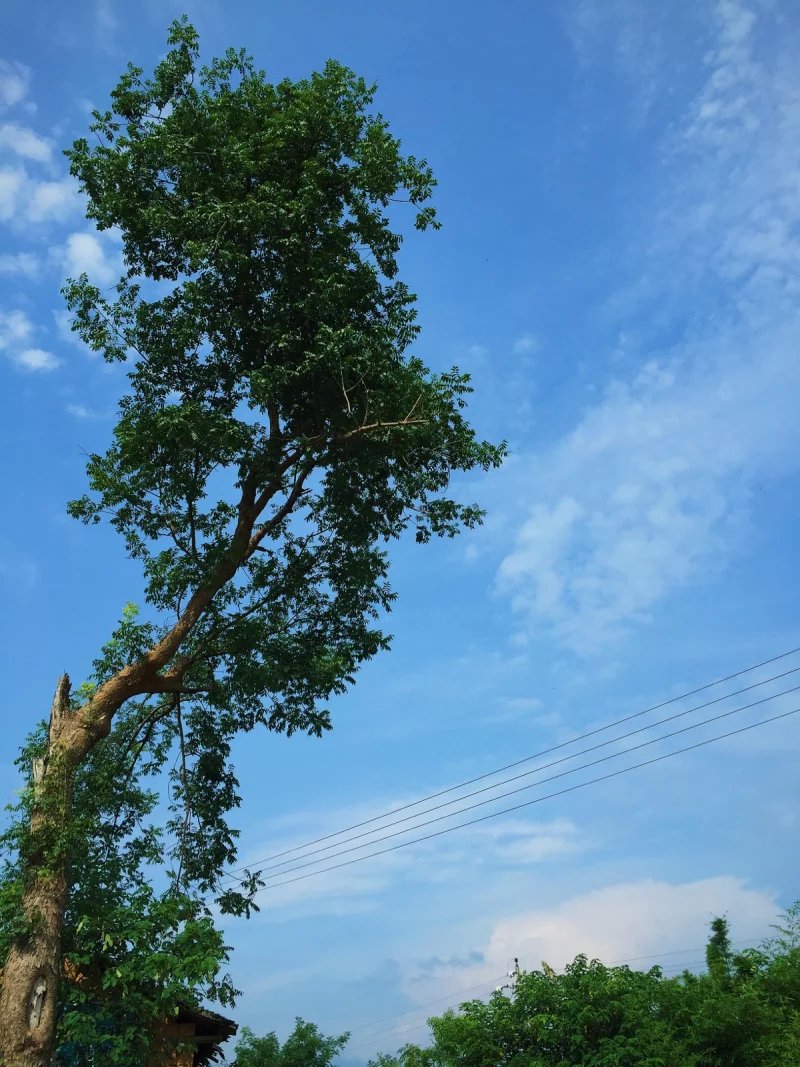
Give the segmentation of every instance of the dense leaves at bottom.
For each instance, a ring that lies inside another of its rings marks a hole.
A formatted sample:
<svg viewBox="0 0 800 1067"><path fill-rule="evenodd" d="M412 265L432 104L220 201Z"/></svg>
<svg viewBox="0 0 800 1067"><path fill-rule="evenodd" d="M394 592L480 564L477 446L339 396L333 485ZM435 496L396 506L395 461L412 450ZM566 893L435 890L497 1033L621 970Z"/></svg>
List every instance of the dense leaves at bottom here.
<svg viewBox="0 0 800 1067"><path fill-rule="evenodd" d="M379 1055L371 1067L796 1067L800 1062L800 903L789 911L775 938L757 950L732 952L726 919L715 919L707 951L707 973L665 977L658 966L644 973L624 966L609 967L580 955L560 975L547 966L521 975L511 996L497 992L485 1003L476 999L429 1021L433 1042L427 1047L407 1045L395 1055Z"/></svg>

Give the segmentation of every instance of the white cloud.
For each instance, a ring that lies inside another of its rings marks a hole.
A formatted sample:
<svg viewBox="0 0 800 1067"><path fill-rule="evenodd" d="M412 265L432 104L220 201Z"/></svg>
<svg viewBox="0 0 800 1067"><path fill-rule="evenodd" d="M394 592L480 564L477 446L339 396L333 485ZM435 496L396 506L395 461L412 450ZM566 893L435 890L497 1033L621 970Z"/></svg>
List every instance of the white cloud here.
<svg viewBox="0 0 800 1067"><path fill-rule="evenodd" d="M0 167L0 222L36 224L54 221L64 221L81 209L77 183L71 178L55 180L38 180L31 177L23 167Z"/></svg>
<svg viewBox="0 0 800 1067"><path fill-rule="evenodd" d="M507 819L482 824L467 831L472 841L485 851L484 855L493 862L516 867L521 865L538 864L544 860L584 851L586 846L577 826L568 819L556 819L544 824L520 819Z"/></svg>
<svg viewBox="0 0 800 1067"><path fill-rule="evenodd" d="M694 105L692 120L684 134L687 140L696 139L719 149L725 149L732 134L751 134L757 129L758 121L754 113L754 101L760 94L763 83L763 73L754 59L752 34L757 22L756 12L749 5L738 0L718 0L714 9L717 31L715 46L707 53L706 62L710 73Z"/></svg>
<svg viewBox="0 0 800 1067"><path fill-rule="evenodd" d="M40 272L40 263L37 257L31 253L22 252L18 253L0 253L0 274L18 275L34 279Z"/></svg>
<svg viewBox="0 0 800 1067"><path fill-rule="evenodd" d="M415 1001L422 1002L484 981L488 983L506 971L509 961L518 956L523 970L540 968L542 960L559 970L581 953L610 965L629 960L633 966L646 968L660 962L686 965L703 959L709 921L715 916L726 915L730 922L733 942L753 941L767 936L780 911L774 893L747 887L738 877L721 876L680 884L649 880L611 886L582 894L550 908L528 911L495 920L487 945L476 952L480 962L468 967L443 965L409 977L405 990ZM447 944L437 950L446 955Z"/></svg>
<svg viewBox="0 0 800 1067"><path fill-rule="evenodd" d="M8 123L0 126L0 151L5 149L19 156L37 162L48 162L52 156L52 143L39 135L29 128L13 123Z"/></svg>
<svg viewBox="0 0 800 1067"><path fill-rule="evenodd" d="M679 34L691 32L671 5L643 4L636 0L576 0L571 4L563 5L563 17L578 61L586 68L609 70L623 82L629 90L628 113L634 124L640 125L647 121L653 109L674 91L670 82L680 65L670 61L676 47L685 50L686 44ZM692 12L683 10L680 15L691 20ZM691 25L692 40L696 39L698 28Z"/></svg>
<svg viewBox="0 0 800 1067"><path fill-rule="evenodd" d="M557 714L543 711L542 701L534 697L501 698L496 700L493 708L485 717L483 721L488 724L522 723L539 731L545 731L553 729L561 722Z"/></svg>
<svg viewBox="0 0 800 1067"><path fill-rule="evenodd" d="M104 244L97 234L86 232L69 234L62 252L62 260L64 268L70 277L75 277L83 273L87 274L92 282L101 285L109 285L120 276L120 268L109 248L108 243Z"/></svg>
<svg viewBox="0 0 800 1067"><path fill-rule="evenodd" d="M511 596L516 609L531 626L550 625L569 647L586 653L604 647L629 626L646 619L656 603L715 564L715 557L735 546L751 488L794 468L800 447L800 425L793 414L800 408L800 362L795 354L799 319L775 331L723 336L672 363L646 365L632 381L612 384L606 395L550 453L528 467L533 504L498 572L498 588Z"/></svg>
<svg viewBox="0 0 800 1067"><path fill-rule="evenodd" d="M33 324L22 310L13 310L9 312L0 312L0 350L6 350L15 364L24 370L34 372L53 370L62 362L51 353L38 347L33 347L28 344L34 332Z"/></svg>
<svg viewBox="0 0 800 1067"><path fill-rule="evenodd" d="M538 351L539 347L538 341L535 336L529 333L524 333L513 342L512 350L515 355L529 355Z"/></svg>
<svg viewBox="0 0 800 1067"><path fill-rule="evenodd" d="M81 420L93 420L102 418L102 415L80 403L70 403L66 405L66 411L74 417Z"/></svg>
<svg viewBox="0 0 800 1067"><path fill-rule="evenodd" d="M497 588L510 597L527 633L546 626L568 647L586 654L608 646L631 627L645 622L663 599L721 566L740 548L751 510L751 496L761 487L800 469L800 360L798 354L800 275L800 84L791 40L767 64L756 61L754 9L736 0L724 0L713 8L713 42L706 55L703 81L685 116L662 145L658 183L642 208L640 242L618 252L638 280L608 301L619 331L629 337L622 359L639 366L613 383L550 450L516 466L526 469L519 490L528 508L498 571ZM678 341L668 350L649 337L646 324L660 316Z"/></svg>
<svg viewBox="0 0 800 1067"><path fill-rule="evenodd" d="M20 351L13 356L14 362L22 369L33 372L49 372L54 370L60 365L61 361L48 351L38 348L28 348Z"/></svg>
<svg viewBox="0 0 800 1067"><path fill-rule="evenodd" d="M76 212L80 205L77 183L71 178L50 181L39 181L31 184L25 213L27 220L36 223L51 221L63 221Z"/></svg>
<svg viewBox="0 0 800 1067"><path fill-rule="evenodd" d="M52 312L55 323L58 336L60 340L74 346L90 357L95 357L97 354L91 350L79 336L71 327L72 321L72 316L66 309L57 309Z"/></svg>
<svg viewBox="0 0 800 1067"><path fill-rule="evenodd" d="M13 310L9 312L0 312L0 350L23 344L30 338L33 332L33 326L25 313L19 310Z"/></svg>
<svg viewBox="0 0 800 1067"><path fill-rule="evenodd" d="M26 180L26 174L22 168L0 167L0 221L8 221L16 214L20 200L20 196Z"/></svg>
<svg viewBox="0 0 800 1067"><path fill-rule="evenodd" d="M0 60L0 109L8 109L23 101L28 93L31 73L29 68L20 63Z"/></svg>

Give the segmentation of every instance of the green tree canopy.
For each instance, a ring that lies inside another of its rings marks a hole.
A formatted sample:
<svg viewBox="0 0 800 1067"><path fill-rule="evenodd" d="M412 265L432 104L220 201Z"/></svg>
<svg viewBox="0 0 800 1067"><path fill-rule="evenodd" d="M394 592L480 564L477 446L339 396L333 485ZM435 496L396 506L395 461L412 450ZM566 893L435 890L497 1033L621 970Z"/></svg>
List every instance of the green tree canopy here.
<svg viewBox="0 0 800 1067"><path fill-rule="evenodd" d="M251 1029L243 1026L241 1038L236 1046L234 1067L329 1067L347 1043L349 1035L345 1033L337 1037L327 1037L321 1034L317 1026L297 1018L293 1031L282 1045L274 1033L270 1033L263 1037L256 1037Z"/></svg>
<svg viewBox="0 0 800 1067"><path fill-rule="evenodd" d="M242 51L198 69L195 32L185 21L172 25L170 51L150 80L131 67L112 94L114 110L95 116L96 143L79 140L68 155L99 227L119 227L127 270L110 298L84 277L66 287L79 335L108 359L130 362L129 383L110 450L89 460L91 494L70 505L73 514L91 523L107 517L144 568L150 621L139 624L139 648L97 674L88 704L101 720L108 696L116 702L130 690L171 694L160 720L177 737L176 704L182 699L187 773L175 792L194 814L183 833L183 873L209 891L234 851L225 816L237 802L227 756L234 733L262 724L273 730L320 733L331 725L324 703L350 683L358 665L389 644L379 618L392 604L385 545L412 525L419 542L477 523L481 512L444 495L454 472L499 464L503 449L477 440L463 414L469 380L455 370L433 375L408 349L417 335L413 296L396 275L400 235L390 226L389 205L397 198L410 200L420 229L432 224L432 176L426 163L402 154L384 119L369 112L375 89L335 62L305 81L271 84Z"/></svg>
<svg viewBox="0 0 800 1067"><path fill-rule="evenodd" d="M151 76L130 65L91 126L92 139L78 139L66 155L86 197L88 218L121 237L124 269L117 285L103 291L85 274L64 290L78 336L108 361L126 363L128 384L109 448L88 460L89 493L70 504L70 513L91 525L107 519L144 570L144 613L127 611L86 683L71 696L67 677L60 682L28 801L29 827L8 863L26 933L15 923L5 939L0 1055L15 1066L48 1064L57 1014L53 996L65 920L67 945L97 922L80 902L102 893L103 864L72 862L82 826L100 816L80 811L107 765L121 769L122 792L150 773L158 783L174 753L166 824L143 832L135 818L112 823L113 850L145 862L157 851L166 861L167 894L157 906L203 917L203 900L213 900L224 913L248 912L259 879L247 874L238 885L222 881L238 850L230 817L240 798L229 751L237 733L255 728L320 735L331 726L327 703L351 683L360 665L390 644L383 622L395 596L388 582L388 545L409 530L419 543L476 525L482 511L457 500L449 488L457 472L497 467L505 448L479 440L464 415L470 381L456 369L431 372L412 348L418 337L413 295L399 276L400 214L409 207L417 230L436 226L432 174L424 160L403 154L385 119L373 110L374 88L335 61L305 80L272 83L244 51L232 51L201 67L195 30L184 18L171 25L168 51ZM137 916L141 900L132 865L125 876ZM45 1013L32 1024L27 1004L39 996Z"/></svg>
<svg viewBox="0 0 800 1067"><path fill-rule="evenodd" d="M733 951L725 918L714 920L707 950L708 973L666 978L658 967L642 973L623 966L609 967L580 955L560 974L547 967L521 974L510 997L498 991L487 1002L471 1001L428 1021L433 1039L427 1048L409 1044L395 1056L383 1055L372 1061L375 1067L709 1067L787 1067L800 1061L800 904L788 913L776 937L758 950Z"/></svg>

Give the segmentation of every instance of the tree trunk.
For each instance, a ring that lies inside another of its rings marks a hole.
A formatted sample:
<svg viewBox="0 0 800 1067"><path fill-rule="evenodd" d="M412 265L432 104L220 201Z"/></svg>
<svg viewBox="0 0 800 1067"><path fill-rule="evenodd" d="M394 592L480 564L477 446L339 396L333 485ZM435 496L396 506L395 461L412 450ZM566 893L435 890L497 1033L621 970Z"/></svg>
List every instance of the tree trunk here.
<svg viewBox="0 0 800 1067"><path fill-rule="evenodd" d="M61 936L67 900L67 854L52 847L54 835L61 833L69 816L73 765L60 743L64 724L69 714L69 679L65 674L58 683L50 718L48 755L34 765L34 798L31 816L31 851L24 870L25 882L22 910L30 925L29 935L12 943L2 974L0 993L0 1062L5 1067L50 1067L53 1056L59 1004L59 986L62 973Z"/></svg>

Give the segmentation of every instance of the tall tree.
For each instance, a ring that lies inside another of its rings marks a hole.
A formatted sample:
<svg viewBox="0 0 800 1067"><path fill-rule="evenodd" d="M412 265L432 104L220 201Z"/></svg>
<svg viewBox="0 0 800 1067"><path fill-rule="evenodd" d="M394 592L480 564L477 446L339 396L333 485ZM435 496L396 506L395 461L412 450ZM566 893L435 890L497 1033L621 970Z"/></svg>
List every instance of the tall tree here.
<svg viewBox="0 0 800 1067"><path fill-rule="evenodd" d="M28 832L20 856L20 913L26 922L9 940L0 989L0 1052L7 1067L43 1067L50 1062L58 1010L64 917L69 895L70 816L76 774L125 714L142 753L155 737L180 749L173 863L176 893L191 885L232 911L246 908L256 881L226 893L219 879L237 851L228 815L239 799L228 757L234 734L257 727L319 734L330 726L325 702L348 685L360 664L388 645L379 617L392 606L386 545L411 527L419 543L478 523L482 512L446 495L453 472L498 466L504 448L478 440L464 415L469 379L456 370L434 374L409 350L417 335L413 295L398 277L399 234L389 218L397 200L411 204L417 229L438 225L429 202L435 181L425 161L403 155L384 118L372 112L373 88L336 62L306 80L271 84L244 51L231 51L201 69L196 31L183 19L171 25L168 53L149 77L131 65L111 94L111 109L94 114L94 141L78 140L67 154L98 228L119 228L125 271L111 295L82 275L64 290L78 334L109 361L127 361L129 383L109 450L88 461L90 494L70 505L71 514L91 524L108 518L144 570L147 617L124 620L90 683L73 698L66 675L58 682L42 756L36 762Z"/></svg>

